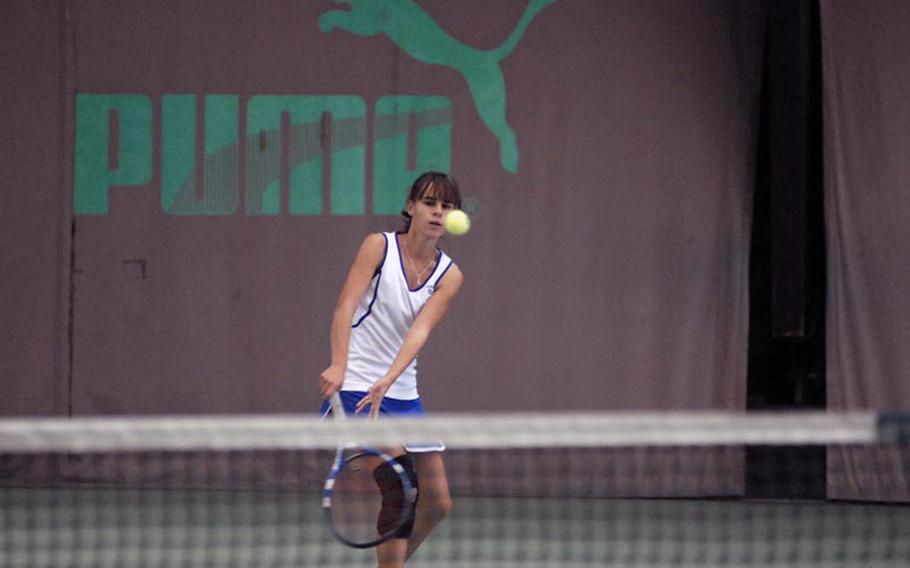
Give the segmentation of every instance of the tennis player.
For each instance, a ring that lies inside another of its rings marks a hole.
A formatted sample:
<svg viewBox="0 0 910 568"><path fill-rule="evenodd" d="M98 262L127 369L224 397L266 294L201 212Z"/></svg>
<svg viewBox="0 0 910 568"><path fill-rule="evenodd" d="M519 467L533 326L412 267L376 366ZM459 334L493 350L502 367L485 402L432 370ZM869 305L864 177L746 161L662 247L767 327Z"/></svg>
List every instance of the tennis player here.
<svg viewBox="0 0 910 568"><path fill-rule="evenodd" d="M464 275L438 245L445 232L444 221L448 213L461 207L460 189L452 176L436 172L428 172L419 176L412 185L402 214L405 222L404 231L370 234L363 242L351 267L335 308L331 328L331 364L320 376L321 395L326 398L338 390L347 412L359 414L424 415L417 387L417 356L435 327L440 322L462 285ZM379 567L401 567L436 525L447 515L452 503L441 452L445 447L441 444L406 445L390 451L405 468L418 487L416 512L394 538L378 547ZM324 403L323 414L329 413L329 404Z"/></svg>

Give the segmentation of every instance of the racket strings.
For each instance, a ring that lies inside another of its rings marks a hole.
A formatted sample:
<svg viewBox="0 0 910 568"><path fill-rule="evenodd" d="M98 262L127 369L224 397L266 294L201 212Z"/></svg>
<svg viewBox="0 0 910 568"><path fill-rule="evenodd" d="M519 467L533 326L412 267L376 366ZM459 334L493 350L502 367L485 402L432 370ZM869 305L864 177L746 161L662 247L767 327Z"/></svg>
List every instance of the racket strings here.
<svg viewBox="0 0 910 568"><path fill-rule="evenodd" d="M375 545L391 538L408 538L413 525L414 506L416 501L416 474L408 460L404 459L406 466L381 453L370 450L362 450L346 458L337 472L332 486L329 513L334 532L343 542L356 547L367 547Z"/></svg>

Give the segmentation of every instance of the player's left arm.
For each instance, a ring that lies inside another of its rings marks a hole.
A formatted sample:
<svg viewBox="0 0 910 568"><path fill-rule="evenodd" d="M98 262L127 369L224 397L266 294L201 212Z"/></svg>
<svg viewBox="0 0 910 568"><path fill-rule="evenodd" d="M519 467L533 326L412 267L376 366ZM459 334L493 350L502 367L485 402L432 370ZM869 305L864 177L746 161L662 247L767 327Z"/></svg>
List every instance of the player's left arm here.
<svg viewBox="0 0 910 568"><path fill-rule="evenodd" d="M369 393L358 405L358 412L364 409L368 404L372 404L370 411L372 417L378 414L379 404L388 389L398 378L416 357L425 344L433 330L443 318L452 302L457 295L463 283L463 275L457 265L453 264L436 286L434 293L423 307L406 335L403 343L385 376L374 384Z"/></svg>

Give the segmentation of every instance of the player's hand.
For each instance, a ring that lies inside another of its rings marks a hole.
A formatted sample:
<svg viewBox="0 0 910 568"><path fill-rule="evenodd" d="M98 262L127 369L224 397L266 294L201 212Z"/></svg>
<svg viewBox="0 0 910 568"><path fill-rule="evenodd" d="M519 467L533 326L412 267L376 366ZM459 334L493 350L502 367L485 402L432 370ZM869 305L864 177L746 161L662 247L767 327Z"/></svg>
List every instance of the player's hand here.
<svg viewBox="0 0 910 568"><path fill-rule="evenodd" d="M355 410L355 414L360 414L368 405L370 408L369 413L369 417L373 419L377 418L378 416L382 401L386 393L391 386L391 382L382 379L373 384L368 391L366 396L361 399L358 403Z"/></svg>
<svg viewBox="0 0 910 568"><path fill-rule="evenodd" d="M320 392L323 399L327 399L341 388L343 381L345 370L342 365L334 364L323 371L320 376Z"/></svg>

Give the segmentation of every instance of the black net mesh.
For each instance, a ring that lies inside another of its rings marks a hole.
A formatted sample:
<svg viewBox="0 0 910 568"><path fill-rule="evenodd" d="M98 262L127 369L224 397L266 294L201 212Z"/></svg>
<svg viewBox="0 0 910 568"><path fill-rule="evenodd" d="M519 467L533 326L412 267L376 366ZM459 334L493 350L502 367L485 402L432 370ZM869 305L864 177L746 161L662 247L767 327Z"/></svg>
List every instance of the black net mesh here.
<svg viewBox="0 0 910 568"><path fill-rule="evenodd" d="M790 435L778 445L767 440L717 443L711 440L659 444L610 442L599 447L594 444L534 447L526 438L493 424L483 447L460 447L454 434L444 457L454 508L406 565L439 568L453 566L742 566L905 567L910 565L910 507L906 503L910 461L901 424L888 435L874 421L857 436L868 440L844 442L838 432L828 443L804 443ZM48 450L46 441L28 450L0 425L0 567L226 567L375 566L375 551L349 548L334 539L321 508L323 482L334 460L333 437L318 445L257 442L249 449L226 448L214 439L211 448L177 449L124 448ZM863 500L832 497L831 485L845 481L872 491L872 497ZM300 439L325 434L301 425ZM558 417L540 416L541 426Z"/></svg>

